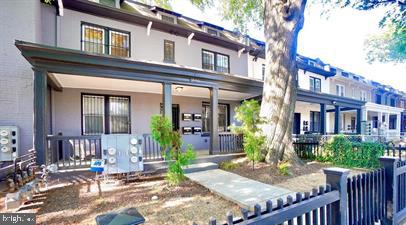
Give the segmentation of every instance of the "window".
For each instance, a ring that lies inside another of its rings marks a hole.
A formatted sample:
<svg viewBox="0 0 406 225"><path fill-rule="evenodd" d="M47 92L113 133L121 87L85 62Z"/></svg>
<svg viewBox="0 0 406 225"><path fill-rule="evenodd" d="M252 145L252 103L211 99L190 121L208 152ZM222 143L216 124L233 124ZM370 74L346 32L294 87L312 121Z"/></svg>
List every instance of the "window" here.
<svg viewBox="0 0 406 225"><path fill-rule="evenodd" d="M227 104L218 104L218 120L219 132L226 132L229 125L229 105ZM202 131L205 132L209 132L210 130L210 103L204 102L202 105Z"/></svg>
<svg viewBox="0 0 406 225"><path fill-rule="evenodd" d="M309 78L310 82L310 90L314 92L321 92L321 79L313 77L311 77Z"/></svg>
<svg viewBox="0 0 406 225"><path fill-rule="evenodd" d="M170 62L174 63L175 61L175 43L173 41L165 40L164 41L164 61L166 62Z"/></svg>
<svg viewBox="0 0 406 225"><path fill-rule="evenodd" d="M100 95L82 94L82 131L84 135L107 134L130 133L130 97Z"/></svg>
<svg viewBox="0 0 406 225"><path fill-rule="evenodd" d="M179 131L180 123L180 109L179 104L172 104L172 126L174 131ZM160 114L163 115L163 105L164 104L160 103Z"/></svg>
<svg viewBox="0 0 406 225"><path fill-rule="evenodd" d="M356 117L351 117L350 131L351 130L355 130L356 128Z"/></svg>
<svg viewBox="0 0 406 225"><path fill-rule="evenodd" d="M389 115L389 129L397 129L397 115Z"/></svg>
<svg viewBox="0 0 406 225"><path fill-rule="evenodd" d="M311 111L310 114L310 131L315 133L319 133L320 131L321 126L320 119L320 112Z"/></svg>
<svg viewBox="0 0 406 225"><path fill-rule="evenodd" d="M367 95L366 91L361 90L360 100L365 101L367 101Z"/></svg>
<svg viewBox="0 0 406 225"><path fill-rule="evenodd" d="M108 54L113 56L124 57L130 57L130 33L117 30L105 27L84 23L82 23L82 28L81 47L82 51L100 54Z"/></svg>
<svg viewBox="0 0 406 225"><path fill-rule="evenodd" d="M264 82L265 78L265 70L266 68L265 64L262 64L262 79Z"/></svg>
<svg viewBox="0 0 406 225"><path fill-rule="evenodd" d="M340 96L344 96L344 86L342 85L336 85L336 95Z"/></svg>
<svg viewBox="0 0 406 225"><path fill-rule="evenodd" d="M202 68L205 69L216 71L220 72L229 73L229 56L214 52L213 52L206 50L202 50Z"/></svg>
<svg viewBox="0 0 406 225"><path fill-rule="evenodd" d="M167 22L175 24L176 22L176 18L172 16L166 15L161 14L161 20Z"/></svg>
<svg viewBox="0 0 406 225"><path fill-rule="evenodd" d="M218 30L210 28L207 27L206 30L208 31L206 32L212 35L217 36L219 35Z"/></svg>
<svg viewBox="0 0 406 225"><path fill-rule="evenodd" d="M347 72L343 72L341 73L343 77L349 77L349 74Z"/></svg>
<svg viewBox="0 0 406 225"><path fill-rule="evenodd" d="M393 98L391 98L390 101L390 106L395 107L396 105L396 100Z"/></svg>
<svg viewBox="0 0 406 225"><path fill-rule="evenodd" d="M380 94L376 94L375 97L375 103L377 104L381 104L382 102L382 96Z"/></svg>

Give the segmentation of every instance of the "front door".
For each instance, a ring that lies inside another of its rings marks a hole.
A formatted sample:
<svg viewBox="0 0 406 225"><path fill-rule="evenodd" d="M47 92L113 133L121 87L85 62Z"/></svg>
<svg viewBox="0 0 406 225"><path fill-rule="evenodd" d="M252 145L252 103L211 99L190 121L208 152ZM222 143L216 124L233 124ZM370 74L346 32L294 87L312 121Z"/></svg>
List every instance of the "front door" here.
<svg viewBox="0 0 406 225"><path fill-rule="evenodd" d="M301 114L299 113L294 113L293 128L293 134L300 134L300 128Z"/></svg>

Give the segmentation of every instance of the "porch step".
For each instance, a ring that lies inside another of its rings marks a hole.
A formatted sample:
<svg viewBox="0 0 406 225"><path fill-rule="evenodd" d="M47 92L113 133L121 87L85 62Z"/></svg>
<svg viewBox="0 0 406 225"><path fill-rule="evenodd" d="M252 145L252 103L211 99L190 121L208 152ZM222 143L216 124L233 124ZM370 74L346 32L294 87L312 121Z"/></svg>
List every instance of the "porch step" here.
<svg viewBox="0 0 406 225"><path fill-rule="evenodd" d="M184 174L197 172L204 171L217 169L219 168L218 164L210 162L206 162L208 163L202 163L192 164L186 167L184 167L184 171L186 173Z"/></svg>

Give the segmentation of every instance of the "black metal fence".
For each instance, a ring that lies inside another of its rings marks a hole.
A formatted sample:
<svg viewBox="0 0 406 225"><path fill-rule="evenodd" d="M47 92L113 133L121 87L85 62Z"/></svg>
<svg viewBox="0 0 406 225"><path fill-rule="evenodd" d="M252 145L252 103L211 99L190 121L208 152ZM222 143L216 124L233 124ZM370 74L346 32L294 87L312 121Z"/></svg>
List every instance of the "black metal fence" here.
<svg viewBox="0 0 406 225"><path fill-rule="evenodd" d="M253 213L244 209L241 210L242 217L235 217L229 212L225 223L218 223L214 217L209 220L209 225L231 225L235 224L242 225L267 225L271 224L306 225L374 225L378 223L389 225L398 225L406 219L406 162L400 162L398 158L394 157L380 157L382 168L351 177L348 177L349 173L348 169L333 168L325 169L326 181L327 185L316 188L310 192L298 193L294 196L288 196L285 202L281 199L277 199L275 206L272 201L267 201L264 211L259 204L255 205Z"/></svg>

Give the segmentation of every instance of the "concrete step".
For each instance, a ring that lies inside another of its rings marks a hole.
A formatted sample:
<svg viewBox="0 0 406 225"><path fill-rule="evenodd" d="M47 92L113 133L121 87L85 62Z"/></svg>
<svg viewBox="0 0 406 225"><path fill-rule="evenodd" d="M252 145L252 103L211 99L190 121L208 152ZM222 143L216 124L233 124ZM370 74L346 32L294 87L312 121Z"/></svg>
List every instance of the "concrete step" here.
<svg viewBox="0 0 406 225"><path fill-rule="evenodd" d="M218 169L219 168L218 164L210 162L206 162L208 163L202 163L192 164L183 168L185 173L185 174L190 173L198 172L203 171Z"/></svg>

